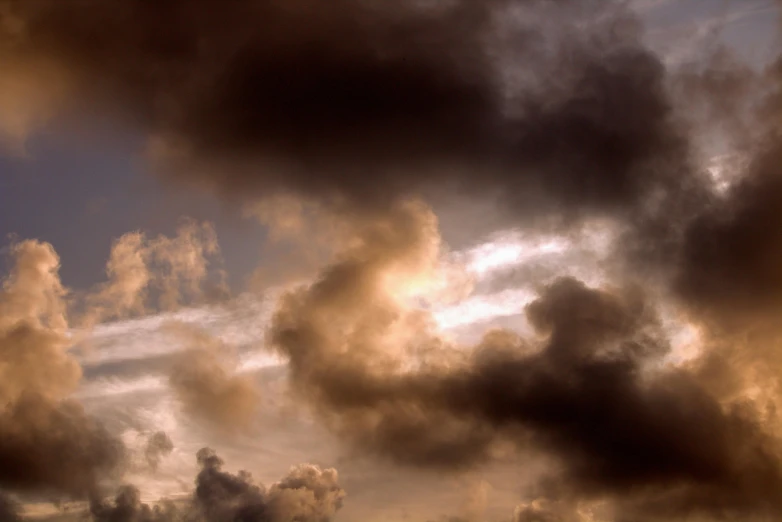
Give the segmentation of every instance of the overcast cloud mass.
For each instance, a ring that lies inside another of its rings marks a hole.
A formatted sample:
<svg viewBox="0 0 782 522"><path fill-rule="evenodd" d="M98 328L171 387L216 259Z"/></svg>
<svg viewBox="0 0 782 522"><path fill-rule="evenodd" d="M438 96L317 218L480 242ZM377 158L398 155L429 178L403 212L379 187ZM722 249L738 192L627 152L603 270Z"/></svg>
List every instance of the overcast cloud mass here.
<svg viewBox="0 0 782 522"><path fill-rule="evenodd" d="M195 522L463 521L548 522L776 521L782 518L782 322L782 60L779 2L697 0L240 0L220 3L197 0L0 0L0 207L5 263L0 290L0 521Z"/></svg>

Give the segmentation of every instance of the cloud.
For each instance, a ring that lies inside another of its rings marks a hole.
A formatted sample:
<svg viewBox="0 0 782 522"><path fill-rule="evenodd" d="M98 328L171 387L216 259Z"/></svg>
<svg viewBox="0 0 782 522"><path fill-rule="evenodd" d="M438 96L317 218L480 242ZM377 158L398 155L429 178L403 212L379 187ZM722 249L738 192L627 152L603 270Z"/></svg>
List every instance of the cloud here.
<svg viewBox="0 0 782 522"><path fill-rule="evenodd" d="M78 363L66 352L70 345L65 312L65 290L58 277L59 259L50 244L26 241L13 245L11 252L15 262L0 291L0 444L0 488L24 492L44 492L82 496L88 494L96 485L100 476L108 476L122 464L125 448L95 420L86 415L78 403L67 398L79 382L81 372Z"/></svg>
<svg viewBox="0 0 782 522"><path fill-rule="evenodd" d="M93 501L91 508L92 519L96 522L173 522L178 520L178 513L174 504L165 504L152 508L141 502L139 490L134 486L123 486L118 491L113 504L108 504L97 501Z"/></svg>
<svg viewBox="0 0 782 522"><path fill-rule="evenodd" d="M19 30L3 32L2 51L23 64L46 60L56 63L65 83L86 98L70 99L75 104L88 102L138 123L154 139L152 149L160 167L178 179L187 179L237 197L291 193L366 210L422 192L459 188L472 195L501 193L511 213L536 218L541 213L558 220L594 213L633 213L646 202L650 191L677 191L687 183L687 148L665 92L665 66L641 44L640 24L617 2L512 0L429 2L409 1L368 5L358 0L340 0L324 9L316 2L239 2L213 9L183 1L169 2L165 7L127 0L116 10L94 0L77 12L69 4L51 3L34 7L21 1L3 0L4 12Z"/></svg>
<svg viewBox="0 0 782 522"><path fill-rule="evenodd" d="M132 232L124 235L115 241L112 246L110 256L106 266L106 272L109 280L87 298L90 306L88 316L85 320L88 324L97 322L115 317L121 317L135 313L143 313L145 309L146 292L152 276L147 267L149 252L144 246L145 238L140 232Z"/></svg>
<svg viewBox="0 0 782 522"><path fill-rule="evenodd" d="M224 297L227 292L223 274L220 268L220 251L213 225L207 222L199 223L192 220L183 220L172 238L161 234L151 239L139 231L124 234L113 243L106 267L107 281L85 296L83 305L85 309L81 322L90 327L103 321L120 319L149 312L153 296L157 306L150 310L176 310L186 301L190 304L201 304L207 297L219 296ZM209 272L212 264L217 264L217 273Z"/></svg>
<svg viewBox="0 0 782 522"><path fill-rule="evenodd" d="M318 466L302 465L292 468L288 475L267 489L254 483L249 472L240 472L235 475L222 470L222 461L212 449L204 448L197 453L200 470L195 481L195 488L190 499L184 503L164 502L152 507L141 502L138 489L133 486L124 486L119 490L113 504L93 499L91 510L94 522L173 522L182 520L197 522L222 522L228 520L241 520L245 522L283 522L287 521L314 522L328 522L340 508L345 493L339 485L337 472L333 469L321 470Z"/></svg>
<svg viewBox="0 0 782 522"><path fill-rule="evenodd" d="M15 401L24 393L38 393L49 398L61 398L74 389L81 375L79 365L65 353L68 345L65 297L66 291L58 278L59 258L49 244L32 241L26 241L13 246L11 250L15 263L0 292L0 352L2 359L0 386L0 401L7 403Z"/></svg>
<svg viewBox="0 0 782 522"><path fill-rule="evenodd" d="M214 226L207 222L199 223L189 220L182 223L173 239L162 235L150 241L150 250L158 267L155 273L158 278L161 308L171 310L181 305L183 297L200 299L203 291L202 286L207 280L210 260L220 261L220 251ZM219 279L213 289L225 293L225 282ZM222 280L224 274L220 271L217 275Z"/></svg>
<svg viewBox="0 0 782 522"><path fill-rule="evenodd" d="M271 342L290 360L290 386L340 437L357 447L402 464L457 470L490 460L497 444L510 442L520 451L540 451L552 457L559 472L559 489L578 499L614 498L618 509L652 520L691 515L715 516L722 511L748 517L781 512L775 492L782 484L782 469L776 437L764 430L757 410L737 404L721 404L691 372L660 364L670 347L654 306L639 287L593 289L574 279L560 279L541 289L538 298L526 307L526 316L538 335L526 340L511 332L491 332L472 350L454 350L396 297L400 283L427 272L437 258L438 238L430 212L415 204L398 207L393 218L359 226L355 247L339 254L314 283L285 295L273 320Z"/></svg>
<svg viewBox="0 0 782 522"><path fill-rule="evenodd" d="M159 431L152 434L148 440L144 452L145 457L150 467L153 471L157 469L163 457L169 454L173 451L174 447L173 443L168 435L165 432Z"/></svg>
<svg viewBox="0 0 782 522"><path fill-rule="evenodd" d="M19 514L19 509L17 503L5 495L0 495L0 519L9 522L20 522L21 518Z"/></svg>
<svg viewBox="0 0 782 522"><path fill-rule="evenodd" d="M335 0L326 8L311 0L230 2L219 9L193 2L85 1L76 12L70 3L1 0L0 57L8 58L10 75L45 86L35 66L56 77L57 92L79 93L64 99L43 89L41 97L77 106L88 101L105 114L129 119L148 136L153 165L169 178L194 183L250 206L278 238L292 235L303 244L326 228L329 258L316 278L281 297L269 334L270 344L289 361L291 390L351 447L401 464L452 471L489 463L503 445L549 456L556 481L537 502L517 511L518 521L563 518L556 500L568 494L575 502L608 499L617 521L687 518L778 518L782 509L778 406L780 276L779 199L779 65L749 80L742 65L719 57L692 70L673 71L642 44L642 26L621 2L509 0L432 2ZM496 198L513 224L531 229L579 230L599 219L616 226L608 284L597 287L567 276L540 285L536 299L521 310L535 331L528 338L509 331L489 331L475 347L461 347L439 335L432 315L409 304L425 289L435 288L444 248L434 213L420 200L454 191L479 199ZM109 265L109 281L94 298L114 315L136 312L150 284L164 309L200 295L210 256L219 255L212 228L190 222L175 239L128 236L117 243ZM186 408L224 427L244 421L255 406L254 391L208 348L189 353L170 379ZM0 315L3 336L23 335L55 355L63 337L62 288L51 273L56 263L42 244L25 246L43 260L29 273L37 291L5 290L15 312ZM254 519L299 501L281 485L276 496L223 471L216 456L204 452L196 497L207 519L240 515ZM21 390L33 386L49 405L79 378L66 358L52 357L0 385L14 405L23 404ZM712 126L736 141L727 140L747 161L734 180L718 190L701 165L699 130ZM658 316L663 301L700 331L705 352L684 366L666 365L670 342ZM307 504L316 513L336 511L331 495L321 506L316 487L306 486ZM334 221L310 230L301 217L311 207ZM113 506L141 509L137 493L126 489ZM42 417L61 420L57 408ZM53 379L41 372L54 363Z"/></svg>
<svg viewBox="0 0 782 522"><path fill-rule="evenodd" d="M229 347L206 332L183 324L171 324L168 331L181 338L187 348L173 363L170 372L169 383L186 411L213 427L226 432L250 429L256 419L260 401L259 391L249 375L236 375L236 363L231 364L232 354Z"/></svg>
<svg viewBox="0 0 782 522"><path fill-rule="evenodd" d="M558 503L554 503L543 500L517 506L512 517L512 522L574 522L582 520L578 513L569 506L563 506Z"/></svg>
<svg viewBox="0 0 782 522"><path fill-rule="evenodd" d="M345 493L339 485L337 472L333 469L321 470L318 466L310 465L301 465L292 469L286 477L271 486L268 493L270 509L274 519L283 520L301 520L307 522L316 522L330 519L341 508Z"/></svg>
<svg viewBox="0 0 782 522"><path fill-rule="evenodd" d="M728 328L736 321L742 322L748 316L765 313L773 313L782 303L778 282L782 281L782 275L775 261L782 253L782 245L774 235L775 224L781 220L777 202L782 192L782 182L777 167L782 152L775 142L764 144L763 151L752 162L746 175L731 189L729 198L714 203L709 210L699 217L688 231L677 283L678 290L692 309L712 314L717 323Z"/></svg>
<svg viewBox="0 0 782 522"><path fill-rule="evenodd" d="M52 402L37 395L30 394L5 408L0 416L0 469L0 487L26 493L42 493L65 494L78 498L87 495L96 487L100 478L110 477L119 470L124 462L125 449L121 442L111 434L96 420L88 416L78 404L72 401Z"/></svg>

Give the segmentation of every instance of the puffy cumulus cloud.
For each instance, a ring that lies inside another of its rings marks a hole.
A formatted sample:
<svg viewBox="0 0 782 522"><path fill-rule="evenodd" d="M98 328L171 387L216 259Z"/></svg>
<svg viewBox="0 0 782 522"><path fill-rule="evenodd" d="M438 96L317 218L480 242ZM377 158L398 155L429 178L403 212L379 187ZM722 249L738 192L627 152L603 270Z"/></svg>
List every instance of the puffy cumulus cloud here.
<svg viewBox="0 0 782 522"><path fill-rule="evenodd" d="M560 500L553 500L545 498L540 498L529 502L520 504L515 507L511 516L498 519L513 522L590 522L607 519L603 518L604 513L599 513L595 518L595 512L590 509L581 509L576 505ZM445 516L438 518L439 522L468 522L472 520L481 520L481 518L465 517Z"/></svg>
<svg viewBox="0 0 782 522"><path fill-rule="evenodd" d="M85 320L88 324L115 317L121 317L134 313L143 313L145 309L146 291L152 277L147 266L149 254L145 244L145 236L139 232L132 232L124 235L116 240L112 246L109 259L106 265L106 273L109 280L101 285L95 292L88 296L89 305L88 316Z"/></svg>
<svg viewBox="0 0 782 522"><path fill-rule="evenodd" d="M58 272L60 261L51 245L34 241L26 241L12 246L11 250L14 264L0 291L0 401L5 404L15 401L25 392L37 393L50 398L59 398L74 390L81 376L81 368L66 352L68 344L65 297L66 291L60 282Z"/></svg>
<svg viewBox="0 0 782 522"><path fill-rule="evenodd" d="M167 329L184 343L186 349L172 364L169 382L186 411L211 426L225 432L251 429L256 418L260 401L259 390L250 376L236 374L235 356L229 347L216 338L203 331L181 324L173 324Z"/></svg>
<svg viewBox="0 0 782 522"><path fill-rule="evenodd" d="M24 492L67 494L79 496L89 493L96 485L99 478L116 470L123 460L124 450L122 444L85 413L78 403L67 399L78 383L81 375L79 364L66 353L70 346L64 299L66 292L58 277L59 259L51 245L34 241L25 241L12 246L13 266L0 291L0 430L0 488Z"/></svg>
<svg viewBox="0 0 782 522"><path fill-rule="evenodd" d="M306 522L317 522L330 519L341 507L345 493L339 485L337 472L333 469L321 470L318 466L310 465L301 465L292 469L284 479L272 485L268 492L269 504L275 520L300 520Z"/></svg>
<svg viewBox="0 0 782 522"><path fill-rule="evenodd" d="M249 473L241 472L235 475L222 470L223 462L212 449L204 448L196 454L201 468L196 478L192 496L184 502L163 502L153 507L141 502L138 489L133 486L125 486L119 490L113 502L106 502L94 499L91 508L94 522L221 522L229 520L239 520L247 522L282 522L289 521L312 522L328 522L341 507L345 493L339 485L337 472L333 469L321 470L318 466L304 465L292 468L288 475L267 489L255 483Z"/></svg>
<svg viewBox="0 0 782 522"><path fill-rule="evenodd" d="M374 388L387 375L401 375L411 355L446 357L458 362L459 354L454 350L438 350L431 342L430 329L434 326L424 313L408 312L405 300L426 282L436 268L439 249L435 217L424 205L406 204L397 208L393 214L379 220L359 222L352 242L345 247L339 261L325 269L322 278L311 286L284 295L272 323L269 340L288 358L294 393L323 402L325 406L356 401L358 408L348 408L345 415L330 416L331 407L316 408L337 430L361 436L365 443L386 444L391 451L399 451L403 460L407 452L414 453L426 460L451 460L453 453L467 460L475 456L474 447L483 448L481 443L472 444L472 438L484 440L486 433L459 433L464 428L458 420L440 415L435 421L435 411L428 412L380 400L384 387ZM373 409L360 407L364 400L374 396L387 413L378 417ZM406 417L408 412L419 417L419 423L411 422L396 427L398 432L394 433L394 413ZM384 420L388 429L375 432L371 427ZM432 422L439 422L442 429L431 429L425 419L428 415Z"/></svg>
<svg viewBox="0 0 782 522"><path fill-rule="evenodd" d="M112 503L94 500L90 508L92 519L96 522L173 522L180 519L178 510L173 503L165 503L151 507L141 502L140 493L136 486L128 485L119 489Z"/></svg>
<svg viewBox="0 0 782 522"><path fill-rule="evenodd" d="M181 305L184 298L201 299L203 294L203 284L208 281L210 261L220 261L220 251L215 230L212 224L207 222L202 223L186 220L178 229L175 237L171 238L162 235L150 241L149 246L157 269L155 273L160 293L160 304L165 309L173 309ZM211 290L226 293L223 271L218 269L216 282Z"/></svg>
<svg viewBox="0 0 782 522"><path fill-rule="evenodd" d="M82 497L92 493L103 478L115 478L128 465L126 449L122 442L86 413L79 403L68 397L77 389L81 376L81 367L68 351L80 340L77 332L70 331L66 314L69 296L58 276L60 261L50 244L25 240L10 247L14 263L0 290L0 453L0 488L31 494L49 494ZM214 231L210 225L185 221L175 238L160 237L149 240L139 233L126 234L114 244L107 268L109 281L82 301L81 319L88 324L104 319L144 311L147 288L155 284L164 306L175 306L182 297L191 298L198 294L207 275L207 258L219 254ZM234 415L247 409L246 402L254 400L252 387L239 378L220 377L209 360L199 358L176 382L186 389L206 374L209 379L195 401L209 400L209 412L229 405ZM154 436L144 454L153 468L163 455L171 450L171 441L162 433Z"/></svg>
<svg viewBox="0 0 782 522"><path fill-rule="evenodd" d="M764 428L763 419L753 404L721 403L702 383L697 374L662 362L670 348L655 307L637 285L595 290L574 279L560 279L544 287L524 312L538 335L526 340L511 332L492 332L472 350L451 346L422 320L399 297L405 284L429 270L438 255L439 242L434 217L421 205L409 204L396 207L393 217L358 224L354 244L336 256L315 281L283 296L272 323L270 341L289 359L291 388L334 430L355 446L401 463L445 469L461 468L489 460L499 442L550 455L558 472L558 491L579 500L611 499L619 520L661 520L691 516L774 517L782 511L776 492L782 487L781 442Z"/></svg>
<svg viewBox="0 0 782 522"><path fill-rule="evenodd" d="M220 267L220 251L215 230L211 223L186 219L182 221L173 237L162 235L151 238L140 232L130 232L117 239L112 246L110 256L106 266L107 281L100 285L85 297L83 323L89 326L102 321L137 315L150 311L150 300L158 304L151 309L173 310L184 304L200 304L207 298L227 295L223 271Z"/></svg>
<svg viewBox="0 0 782 522"><path fill-rule="evenodd" d="M304 522L321 522L330 520L341 507L345 493L339 485L337 472L333 469L321 470L318 466L306 465L294 467L287 476L266 491L260 486L254 484L249 473L243 472L235 475L222 471L222 460L211 450L204 448L197 455L202 468L197 478L193 501L195 505L202 513L206 522L236 519L262 522L267 521L300 520Z"/></svg>

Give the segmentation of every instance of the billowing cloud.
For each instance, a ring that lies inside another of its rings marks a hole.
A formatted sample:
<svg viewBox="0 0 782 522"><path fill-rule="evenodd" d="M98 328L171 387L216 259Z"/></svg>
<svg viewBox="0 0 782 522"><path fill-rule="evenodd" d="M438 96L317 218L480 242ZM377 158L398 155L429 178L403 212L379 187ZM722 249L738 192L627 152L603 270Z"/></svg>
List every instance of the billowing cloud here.
<svg viewBox="0 0 782 522"><path fill-rule="evenodd" d="M106 272L109 280L88 297L90 307L85 321L89 324L116 317L122 317L129 314L143 313L146 308L147 291L151 276L147 266L149 254L144 245L145 241L144 235L138 232L125 234L113 243L109 259L106 266Z"/></svg>
<svg viewBox="0 0 782 522"><path fill-rule="evenodd" d="M333 469L322 470L317 466L303 465L292 468L288 475L267 489L255 483L248 472L240 472L235 475L222 470L223 461L210 448L204 448L196 455L201 469L195 480L195 488L190 499L183 503L163 502L153 507L141 502L138 489L133 486L122 486L112 504L94 500L91 507L94 522L221 522L229 520L240 520L246 522L282 522L289 521L312 522L328 522L341 507L345 493L339 485L337 472Z"/></svg>
<svg viewBox="0 0 782 522"><path fill-rule="evenodd" d="M117 471L124 460L125 447L95 419L88 416L78 404L72 401L52 402L38 395L31 394L5 407L0 420L0 463L0 487L22 492L64 494L81 497L91 492L97 485L100 478L109 477Z"/></svg>
<svg viewBox="0 0 782 522"><path fill-rule="evenodd" d="M115 471L122 462L125 448L95 420L87 416L79 404L67 398L77 385L81 375L79 364L65 351L70 346L65 311L65 291L58 277L59 259L50 244L27 240L12 247L14 265L0 292L0 447L0 488L24 492L67 494L75 496L86 495L96 487L98 479Z"/></svg>
<svg viewBox="0 0 782 522"><path fill-rule="evenodd" d="M92 519L96 522L174 522L181 519L175 505L168 503L151 507L141 502L139 490L135 486L129 485L120 488L111 504L94 500L91 506Z"/></svg>
<svg viewBox="0 0 782 522"><path fill-rule="evenodd" d="M486 195L501 190L511 212L532 217L541 212L557 219L589 212L639 211L653 192L677 191L688 183L687 150L665 92L665 67L642 45L640 26L619 2L548 2L533 0L365 3L359 0L341 0L325 9L316 2L244 1L214 8L178 1L157 6L136 0L123 0L115 10L96 0L78 8L62 3L35 4L3 0L5 21L1 51L21 63L55 62L64 82L85 97L71 103L89 102L140 124L154 139L153 152L167 171L234 195L294 193L368 209L403 196L449 187Z"/></svg>
<svg viewBox="0 0 782 522"><path fill-rule="evenodd" d="M426 271L436 255L438 241L432 215L418 205L399 206L390 226L383 220L372 227L363 222L354 248L342 253L314 283L284 297L272 325L272 341L289 360L292 390L308 401L327 424L358 447L402 463L443 468L460 468L489 460L497 443L511 443L521 450L549 453L560 468L560 489L577 498L613 497L627 513L643 504L634 520L729 512L741 517L780 513L776 492L782 485L782 471L778 440L762 428L762 419L754 408L718 402L692 373L661 363L670 348L654 306L637 287L595 290L574 279L560 279L542 289L538 299L526 307L526 315L539 337L526 340L510 332L492 332L473 350L456 350L419 320L411 321L411 311L398 299L400 284Z"/></svg>
<svg viewBox="0 0 782 522"><path fill-rule="evenodd" d="M259 391L249 375L236 375L236 364L231 364L231 359L235 359L230 347L203 331L181 324L174 324L169 327L169 331L181 339L186 349L172 364L169 380L173 390L187 412L204 421L211 426L226 432L250 429L256 419L260 400Z"/></svg>
<svg viewBox="0 0 782 522"><path fill-rule="evenodd" d="M103 321L147 313L159 310L173 310L185 304L200 304L210 297L224 297L227 291L220 263L220 251L213 225L207 222L199 223L192 220L183 220L173 237L161 235L151 238L140 232L130 232L120 237L113 243L106 267L107 281L100 285L85 297L83 323L90 326Z"/></svg>
<svg viewBox="0 0 782 522"><path fill-rule="evenodd" d="M65 351L68 345L65 297L66 291L58 278L59 258L51 245L34 241L27 241L12 246L14 267L3 283L0 299L0 352L2 359L0 386L0 399L4 403L15 402L25 393L37 393L49 398L61 398L74 389L81 375L80 367Z"/></svg>
<svg viewBox="0 0 782 522"><path fill-rule="evenodd" d="M158 279L161 308L172 309L182 305L184 298L199 300L203 298L205 284L210 282L208 278L210 261L220 261L220 252L214 227L209 223L199 223L192 221L186 221L178 228L176 237L170 238L162 235L150 241L149 248L157 267L154 273ZM218 264L217 281L212 281L212 290L225 291L223 276Z"/></svg>

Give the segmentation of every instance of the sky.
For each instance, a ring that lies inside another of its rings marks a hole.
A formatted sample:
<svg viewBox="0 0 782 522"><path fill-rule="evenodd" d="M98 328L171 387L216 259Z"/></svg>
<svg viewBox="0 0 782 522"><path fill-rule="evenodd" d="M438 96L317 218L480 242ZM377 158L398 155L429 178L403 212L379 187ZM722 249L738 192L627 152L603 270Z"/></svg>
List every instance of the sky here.
<svg viewBox="0 0 782 522"><path fill-rule="evenodd" d="M782 518L781 346L782 272L780 5L776 0L333 0L243 0L219 5L204 1L0 0L0 405L0 522L27 520L111 522L547 522L770 521Z"/></svg>

